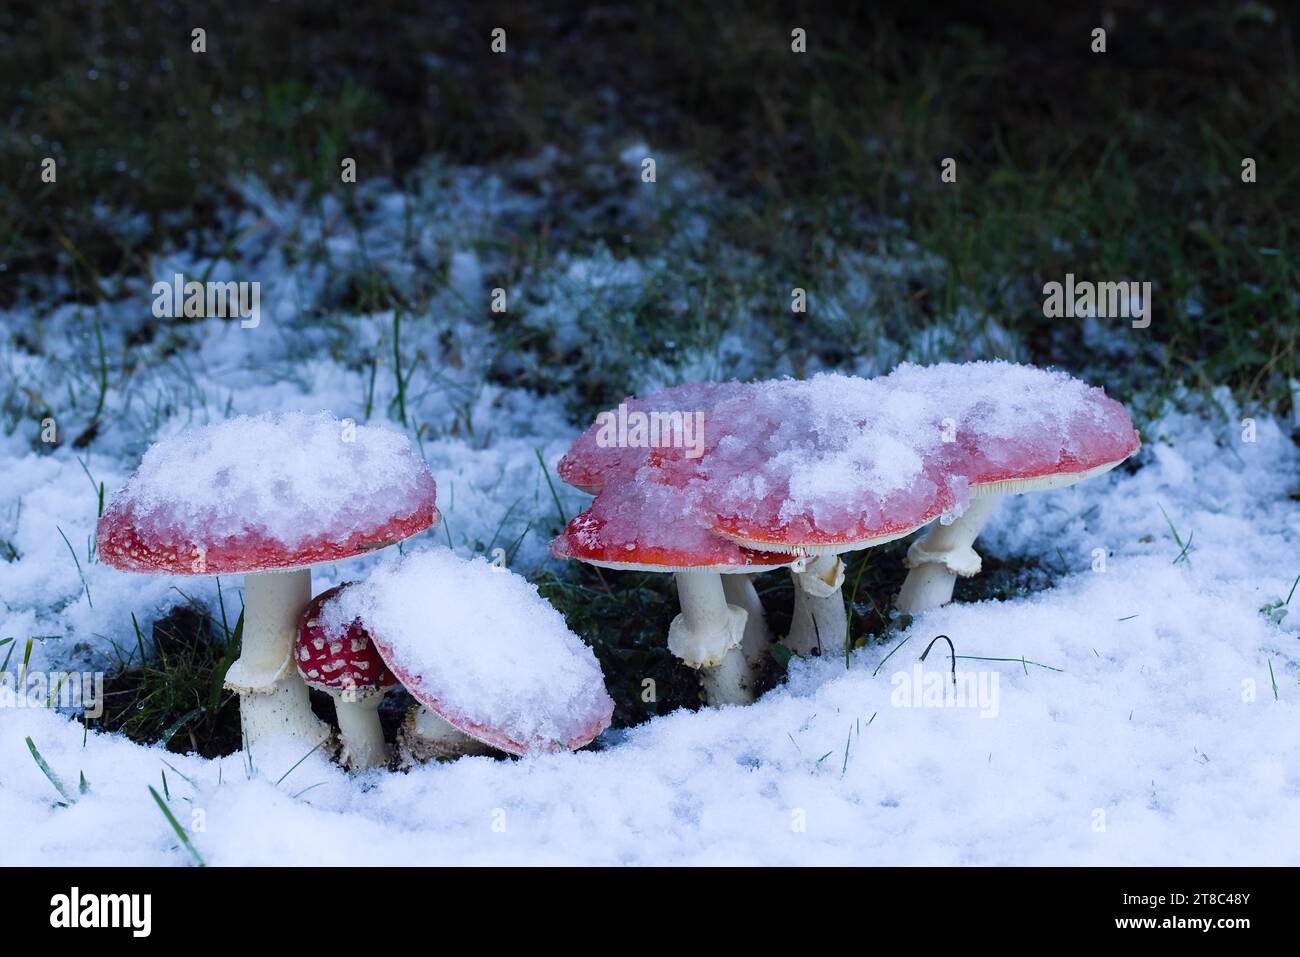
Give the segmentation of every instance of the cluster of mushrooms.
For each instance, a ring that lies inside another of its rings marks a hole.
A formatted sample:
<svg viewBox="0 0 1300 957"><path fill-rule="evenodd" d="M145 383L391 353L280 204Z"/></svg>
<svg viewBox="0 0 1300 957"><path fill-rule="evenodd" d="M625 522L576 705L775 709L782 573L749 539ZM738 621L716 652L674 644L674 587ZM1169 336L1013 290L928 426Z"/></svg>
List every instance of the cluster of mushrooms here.
<svg viewBox="0 0 1300 957"><path fill-rule="evenodd" d="M620 409L662 424L659 444L613 445L608 441L611 412L598 417L559 463L563 480L596 496L588 509L572 520L551 548L554 555L608 568L674 574L682 611L669 628L668 648L699 674L705 698L713 705L751 702L759 667L773 640L751 578L757 573L786 567L796 583L791 629L782 641L795 656L843 649L848 633L842 555L899 539L932 525L907 551L908 573L896 600L897 609L914 615L951 601L956 578L978 575L982 560L972 546L1001 496L1064 487L1110 470L1136 452L1140 442L1124 406L1075 378L1026 366L991 362L921 367L906 365L878 380L824 373L807 380L691 384L624 401ZM672 416L701 414L707 435L702 448L680 449L662 441Z"/></svg>
<svg viewBox="0 0 1300 957"><path fill-rule="evenodd" d="M563 626L559 638L567 654L584 656L583 667L566 669L570 685L581 683L562 706L532 700L485 717L473 705L440 692L438 668L457 668L457 661L434 662L363 616L340 622L325 613L332 604L370 583L347 583L312 596L311 570L392 546L440 523L434 479L407 439L382 427L356 426L328 415L286 414L231 419L156 443L100 518L96 537L102 561L124 571L175 576L244 575L242 650L225 675L225 687L238 693L244 746L253 750L268 737L286 735L312 746L327 743L348 768L360 770L392 762L377 710L386 692L402 684L418 702L406 715L397 743L398 765L498 751L517 755L583 747L608 726L614 710L592 651ZM492 636L503 655L537 640L538 615L560 616L516 574L439 550L443 571L474 580L481 603L494 609L532 602ZM419 623L432 643L464 647L484 636L444 633L455 624L434 611ZM307 689L323 690L333 698L339 734L314 716ZM412 597L433 583L422 577L419 552L403 557L400 567L412 572L400 584ZM565 729L559 734L540 738L530 731L541 723Z"/></svg>
<svg viewBox="0 0 1300 957"><path fill-rule="evenodd" d="M1060 374L999 362L901 368L878 380L824 373L807 380L688 384L623 403L627 410L673 422L700 412L706 432L701 446L611 438L606 416L599 417L559 462L560 477L595 497L551 545L554 556L608 568L674 574L681 610L669 629L668 648L699 675L706 700L713 705L749 703L773 641L753 580L759 572L786 569L796 582L791 631L781 639L796 656L842 647L847 637L843 555L932 528L907 551L908 574L895 604L915 614L951 601L956 577L977 575L982 561L972 547L999 496L1066 486L1114 468L1137 450L1139 441L1126 410L1102 391ZM411 642L386 635L384 621L325 614L357 584L339 585L312 598L311 568L371 553L437 525L436 483L407 442L382 427L354 427L351 439L330 442L340 420L292 414L246 418L242 427L286 438L263 443L247 477L211 450L241 439L239 431L168 439L154 446L99 521L98 540L101 560L120 569L159 575L244 575L244 623L241 653L226 675L226 687L238 693L246 746L283 733L314 745L337 739L339 759L353 770L387 765L394 761L382 732L377 708L386 691L403 684L415 698L397 742L399 764L498 751L517 755L582 747L608 727L613 708L597 666L564 703L533 706L575 714L526 714L529 702L488 717L436 690L438 663L412 654ZM335 701L338 736L311 711L308 687L328 692ZM523 614L496 639L526 647L538 627ZM521 733L521 723L562 728L543 738ZM495 603L490 582L477 600ZM300 471L310 441L310 475Z"/></svg>

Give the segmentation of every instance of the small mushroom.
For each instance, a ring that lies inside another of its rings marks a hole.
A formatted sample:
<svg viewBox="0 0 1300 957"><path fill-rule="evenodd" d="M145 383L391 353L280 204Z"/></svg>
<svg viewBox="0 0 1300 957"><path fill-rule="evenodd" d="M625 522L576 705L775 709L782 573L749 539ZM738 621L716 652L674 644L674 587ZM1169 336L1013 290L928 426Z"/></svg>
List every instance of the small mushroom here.
<svg viewBox="0 0 1300 957"><path fill-rule="evenodd" d="M566 626L563 618L526 579L482 559L464 560L443 549L408 553L400 562L384 567L326 602L319 613L327 627L337 628L346 622L360 621L389 670L427 711L408 716L404 760L419 759L422 747L464 753L478 751L459 736L463 735L508 754L523 755L583 747L609 726L613 710L595 654Z"/></svg>
<svg viewBox="0 0 1300 957"><path fill-rule="evenodd" d="M362 623L354 621L341 628L328 626L319 609L349 586L345 584L330 589L315 597L302 614L295 643L295 658L298 671L307 686L328 693L334 700L342 747L341 762L356 771L387 764L386 746L377 710L386 692L399 684L382 660Z"/></svg>
<svg viewBox="0 0 1300 957"><path fill-rule="evenodd" d="M699 671L709 704L744 704L753 700L752 654L747 656L744 647L749 613L745 606L758 600L742 594L743 604L729 602L722 580L788 566L799 561L794 555L754 551L740 547L711 531L706 520L675 487L652 481L628 481L605 485L586 512L573 518L552 545L552 555L611 569L674 574L681 610L669 625L668 649L686 665ZM760 632L750 631L750 648L761 642Z"/></svg>
<svg viewBox="0 0 1300 957"><path fill-rule="evenodd" d="M225 675L225 686L239 693L243 735L251 748L267 735L288 734L314 746L328 736L328 729L311 711L306 687L293 664L292 653L299 617L311 598L311 567L365 554L409 537L438 523L435 480L405 437L386 428L356 425L327 414L288 413L235 418L180 433L149 448L138 469L107 506L97 529L98 553L106 564L125 571L182 576L244 574L244 622L241 653Z"/></svg>

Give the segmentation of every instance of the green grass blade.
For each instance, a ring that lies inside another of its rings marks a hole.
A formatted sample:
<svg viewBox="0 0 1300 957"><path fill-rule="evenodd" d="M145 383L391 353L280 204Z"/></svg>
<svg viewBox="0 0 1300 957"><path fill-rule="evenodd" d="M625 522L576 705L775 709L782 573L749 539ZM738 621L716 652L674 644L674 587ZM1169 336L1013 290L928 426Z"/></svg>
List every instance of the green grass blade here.
<svg viewBox="0 0 1300 957"><path fill-rule="evenodd" d="M191 842L189 836L177 820L163 799L153 787L149 785L148 789L160 810L186 849L199 867L205 867L206 865L202 857Z"/></svg>
<svg viewBox="0 0 1300 957"><path fill-rule="evenodd" d="M40 753L32 738L28 736L25 741L33 758L40 769L64 800L68 806L76 803L77 798L72 795L62 781L53 771Z"/></svg>

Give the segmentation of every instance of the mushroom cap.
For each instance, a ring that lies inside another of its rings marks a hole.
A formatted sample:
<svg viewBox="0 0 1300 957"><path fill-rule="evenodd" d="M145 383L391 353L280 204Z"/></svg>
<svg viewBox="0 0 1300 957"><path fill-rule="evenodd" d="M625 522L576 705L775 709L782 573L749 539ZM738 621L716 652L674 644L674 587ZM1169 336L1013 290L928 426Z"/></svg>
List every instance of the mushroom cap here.
<svg viewBox="0 0 1300 957"><path fill-rule="evenodd" d="M796 560L795 555L747 549L716 533L711 526L713 517L702 512L679 488L656 481L629 480L608 484L599 492L588 509L571 520L550 547L554 558L575 559L597 566L616 569L661 572L708 570L723 573L755 573L786 566Z"/></svg>
<svg viewBox="0 0 1300 957"><path fill-rule="evenodd" d="M317 595L309 604L300 617L295 642L294 656L300 675L308 686L331 693L354 691L359 698L382 693L400 683L387 667L363 623L356 620L342 627L320 616L321 607L349 587L351 583L343 583Z"/></svg>
<svg viewBox="0 0 1300 957"><path fill-rule="evenodd" d="M109 565L127 571L177 575L223 574L295 569L349 558L406 539L438 523L435 480L404 435L383 427L355 425L326 414L285 413L238 417L187 431L158 442L145 453L140 466L106 508L97 529L98 554Z"/></svg>
<svg viewBox="0 0 1300 957"><path fill-rule="evenodd" d="M1057 487L1109 470L1140 446L1127 411L1103 392L1063 373L998 361L922 366L903 364L886 377L870 380L832 373L755 383L707 383L670 390L626 403L630 409L682 409L693 403L707 411L702 455L689 455L683 449L603 448L598 442L599 422L587 430L561 462L561 475L581 488L605 490L553 545L553 554L613 567L701 567L687 558L721 536L748 549L801 554L846 552L904 537L948 511L964 507L972 496ZM625 491L654 483L673 488L651 507ZM697 538L693 548L675 548L679 538ZM732 555L719 564L742 564L749 556ZM654 533L652 543L626 527ZM607 496L614 484L625 490Z"/></svg>
<svg viewBox="0 0 1300 957"><path fill-rule="evenodd" d="M700 506L715 515L714 529L746 547L814 553L854 550L903 537L952 509L964 507L972 495L1000 494L1063 486L1108 470L1135 452L1140 443L1125 409L1101 390L1061 373L999 361L927 366L904 365L882 379L868 380L823 373L808 380L753 384L750 393L723 401L712 410L706 452L697 459L661 455L655 467L678 474L667 482L701 485Z"/></svg>
<svg viewBox="0 0 1300 957"><path fill-rule="evenodd" d="M593 494L603 487L608 476L628 477L644 464L653 450L645 447L603 444L602 435L606 415L618 416L618 409L613 409L600 414L589 428L579 436L558 463L557 474L567 483ZM619 405L629 412L705 412L706 416L717 403L744 393L747 387L735 381L690 383L662 390L641 398L629 397Z"/></svg>
<svg viewBox="0 0 1300 957"><path fill-rule="evenodd" d="M362 621L387 667L419 702L466 734L501 750L518 755L582 748L610 725L614 705L605 689L601 668L590 648L569 630L561 614L524 578L482 559L464 560L444 548L408 553L402 560L378 569L366 582L352 586L323 605L321 613L328 623Z"/></svg>
<svg viewBox="0 0 1300 957"><path fill-rule="evenodd" d="M1106 395L1104 390L1060 372L1001 362L980 362L923 367L904 364L879 382L904 394L932 396L937 430L947 418L953 440L935 450L946 471L962 475L975 494L1006 493L1057 487L1110 470L1136 452L1141 444L1125 406Z"/></svg>
<svg viewBox="0 0 1300 957"><path fill-rule="evenodd" d="M912 403L899 403L875 381L825 372L806 380L785 379L753 384L716 405L709 416L705 453L693 459L680 454L658 456L653 465L668 476L663 480L687 489L710 519L713 531L749 548L800 554L849 551L903 537L955 506L965 494L965 484L930 460L916 444L924 420Z"/></svg>

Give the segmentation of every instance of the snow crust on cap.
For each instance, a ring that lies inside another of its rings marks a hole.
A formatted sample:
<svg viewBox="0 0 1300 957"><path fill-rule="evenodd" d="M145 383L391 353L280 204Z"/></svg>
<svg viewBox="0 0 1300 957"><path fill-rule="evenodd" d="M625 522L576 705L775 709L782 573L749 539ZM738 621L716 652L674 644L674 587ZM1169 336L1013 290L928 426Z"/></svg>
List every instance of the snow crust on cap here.
<svg viewBox="0 0 1300 957"><path fill-rule="evenodd" d="M287 568L338 560L402 540L437 522L435 481L405 436L382 426L347 426L331 414L282 413L239 417L186 431L153 445L145 454L138 470L112 500L98 526L99 552L108 564L127 570L181 574L211 574Z"/></svg>
<svg viewBox="0 0 1300 957"><path fill-rule="evenodd" d="M706 453L695 463L676 457L665 467L695 472L688 484L717 518L717 527L742 539L794 545L827 545L876 539L916 528L956 504L965 487L958 477L943 472L920 439L932 432L925 403L885 388L880 381L823 372L807 380L786 379L752 384L748 393L720 404L706 418Z"/></svg>
<svg viewBox="0 0 1300 957"><path fill-rule="evenodd" d="M825 372L806 380L787 379L668 390L639 400L646 408L672 409L688 398L705 409L703 455L692 458L679 449L592 450L594 431L589 429L566 457L587 485L671 486L672 492L644 492L642 497L657 500L671 521L698 512L714 516L706 524L725 535L759 548L824 548L898 537L968 503L974 485L1079 473L1126 458L1140 445L1126 410L1103 392L1063 373L998 361L928 366L902 365L888 376L871 380ZM647 510L629 509L625 514L611 513L599 527L602 541L638 540L627 524L641 521L642 531L659 526Z"/></svg>
<svg viewBox="0 0 1300 957"><path fill-rule="evenodd" d="M646 447L602 445L600 441L602 426L601 415L591 426L577 438L558 464L557 473L563 481L578 488L594 493L606 484L607 477L627 478L646 462L652 451ZM628 412L684 412L707 411L722 401L743 394L748 387L736 381L689 383L665 389L642 398L629 397L621 403ZM618 415L616 409L601 414Z"/></svg>
<svg viewBox="0 0 1300 957"><path fill-rule="evenodd" d="M971 485L1052 475L1075 474L1125 459L1137 450L1141 442L1123 405L1107 396L1103 390L1061 372L999 361L927 366L902 365L879 383L901 395L926 397L938 422L951 418L953 441L930 451L951 471L963 474Z"/></svg>
<svg viewBox="0 0 1300 957"><path fill-rule="evenodd" d="M636 481L608 484L600 491L588 510L573 518L551 545L554 558L577 559L609 567L637 566L663 570L698 568L758 571L791 563L795 556L746 549L713 531L711 516L700 510L698 497L653 479L654 472L647 470Z"/></svg>
<svg viewBox="0 0 1300 957"><path fill-rule="evenodd" d="M464 560L445 549L409 553L400 563L381 568L366 581L349 587L323 605L321 619L335 630L360 619L389 668L420 702L469 735L513 754L581 748L609 725L613 710L595 654L567 626L563 617L525 578L482 559Z"/></svg>
<svg viewBox="0 0 1300 957"><path fill-rule="evenodd" d="M300 674L308 686L327 691L353 691L360 697L380 692L400 684L380 656L369 633L359 620L344 624L322 618L320 608L352 585L343 583L314 597L301 616L295 641L294 656Z"/></svg>

